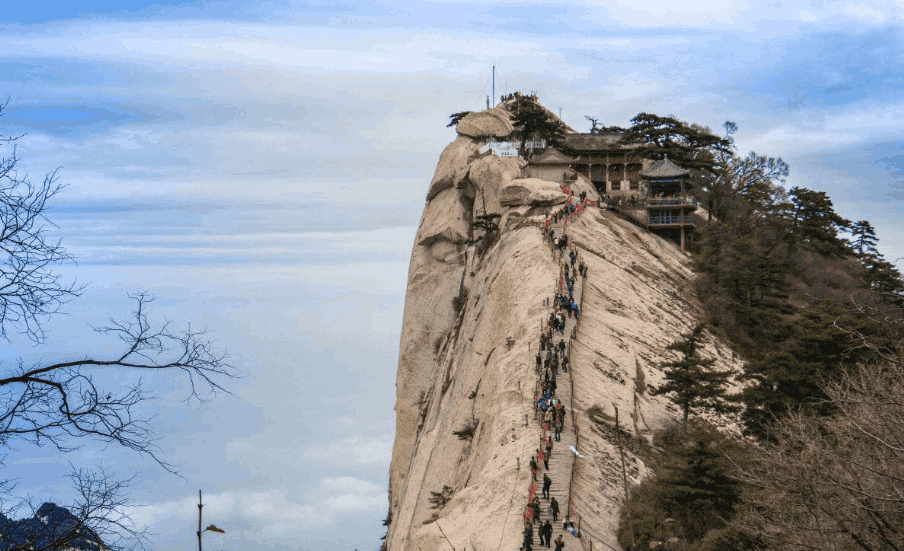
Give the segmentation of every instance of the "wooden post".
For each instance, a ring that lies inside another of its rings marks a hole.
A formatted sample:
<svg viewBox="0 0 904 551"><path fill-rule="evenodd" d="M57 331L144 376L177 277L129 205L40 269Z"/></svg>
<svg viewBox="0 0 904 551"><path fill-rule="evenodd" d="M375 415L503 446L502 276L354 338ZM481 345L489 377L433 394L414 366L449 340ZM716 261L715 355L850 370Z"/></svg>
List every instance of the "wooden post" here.
<svg viewBox="0 0 904 551"><path fill-rule="evenodd" d="M444 532L439 524L438 519L435 523L437 527L440 531L443 537L447 542L452 547L453 551L457 551L455 548L451 543L446 536Z"/></svg>
<svg viewBox="0 0 904 551"><path fill-rule="evenodd" d="M202 507L203 507L201 490L199 488L199 501L198 508L199 512L198 527L197 535L198 539L198 550L202 551Z"/></svg>

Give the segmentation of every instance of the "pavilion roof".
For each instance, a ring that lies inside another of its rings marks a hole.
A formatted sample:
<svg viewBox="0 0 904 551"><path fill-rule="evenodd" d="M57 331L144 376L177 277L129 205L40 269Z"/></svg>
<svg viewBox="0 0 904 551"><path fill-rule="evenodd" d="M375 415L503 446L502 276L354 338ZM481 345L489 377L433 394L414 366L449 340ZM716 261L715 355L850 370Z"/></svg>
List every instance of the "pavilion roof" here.
<svg viewBox="0 0 904 551"><path fill-rule="evenodd" d="M530 159L529 163L536 165L557 165L570 164L576 162L578 159L570 157L559 151L553 147L549 147L542 153Z"/></svg>
<svg viewBox="0 0 904 551"><path fill-rule="evenodd" d="M666 157L660 161L655 161L649 169L640 173L641 176L653 179L678 178L689 175L689 171L682 168L672 162Z"/></svg>
<svg viewBox="0 0 904 551"><path fill-rule="evenodd" d="M565 136L565 145L571 149L578 151L591 151L621 149L623 147L619 143L619 137L615 134L596 134L574 133Z"/></svg>

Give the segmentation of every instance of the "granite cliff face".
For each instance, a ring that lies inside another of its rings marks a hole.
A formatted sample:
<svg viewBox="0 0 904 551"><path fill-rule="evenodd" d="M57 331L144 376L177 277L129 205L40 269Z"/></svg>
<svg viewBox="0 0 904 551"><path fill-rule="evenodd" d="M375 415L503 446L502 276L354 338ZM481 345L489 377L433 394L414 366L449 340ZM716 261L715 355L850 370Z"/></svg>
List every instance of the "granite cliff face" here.
<svg viewBox="0 0 904 551"><path fill-rule="evenodd" d="M523 518L532 483L527 463L540 444L543 431L535 414L536 360L540 334L552 310L551 300L562 282L561 257L556 257L542 229L552 212L563 209L570 193L586 192L589 200L599 199L588 181L580 177L564 191L559 184L522 176L526 162L519 157L501 157L479 152L488 139L504 139L513 129L506 110L497 108L466 116L458 125L459 137L442 151L412 251L399 358L396 405L397 425L390 474L390 516L386 544L389 551L454 549L463 550L518 549L522 542ZM567 218L569 246L587 266L587 276L579 279L581 314L568 345L571 367L563 401L569 409L566 428L581 458L559 444L553 454L562 513L581 525L581 537L567 536L565 549L620 548L614 535L624 492L614 419L617 406L629 483L639 481L648 471L630 444L680 415L664 397L650 397L645 388L663 380L658 364L673 357L664 348L693 326L703 314L690 295L694 276L687 265L689 258L675 244L650 233L599 206L588 205ZM732 351L711 337L703 355L717 359L716 369L738 369ZM485 240L471 225L482 213L500 213L498 240ZM431 500L446 487L449 498L440 509ZM473 427L471 437L452 434ZM563 219L552 227L561 236Z"/></svg>

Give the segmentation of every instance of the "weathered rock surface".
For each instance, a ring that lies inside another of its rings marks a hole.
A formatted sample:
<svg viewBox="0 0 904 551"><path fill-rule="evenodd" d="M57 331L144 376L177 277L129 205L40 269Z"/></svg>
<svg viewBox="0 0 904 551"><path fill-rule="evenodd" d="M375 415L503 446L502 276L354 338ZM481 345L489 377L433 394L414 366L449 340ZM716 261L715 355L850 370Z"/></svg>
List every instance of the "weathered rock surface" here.
<svg viewBox="0 0 904 551"><path fill-rule="evenodd" d="M458 134L470 137L476 139L485 139L489 138L504 139L508 137L514 130L511 120L510 114L504 109L496 107L479 112L472 112L465 116L456 126L456 130Z"/></svg>
<svg viewBox="0 0 904 551"><path fill-rule="evenodd" d="M459 136L456 140L449 144L442 153L429 188L427 196L428 201L434 198L439 192L452 187L460 182L466 173L469 162L479 155L480 142L474 140L466 136Z"/></svg>
<svg viewBox="0 0 904 551"><path fill-rule="evenodd" d="M542 323L552 310L545 302L555 291L560 271L540 230L545 215L562 206L546 182L519 178L523 160L490 156L471 157L473 141L459 143L460 137L442 154L437 172L445 178L467 169L467 184L447 187L430 194L412 254L400 348L396 404L397 424L390 475L390 518L386 545L390 551L449 549L445 537L457 549L517 549L521 543L522 516L531 480L526 463L538 443L539 426L533 416L534 357ZM677 411L665 397L650 397L641 384L658 385L663 379L658 364L674 357L664 348L690 329L703 314L690 293L694 276L687 266L689 258L672 243L593 206L569 221L568 236L589 269L583 289L582 313L571 351L574 409L567 422L576 422L578 450L585 456L574 460L574 480L569 504L560 505L576 521L580 516L583 538L566 540L566 549L619 548L615 535L618 511L624 499L619 456L614 437L614 408L618 406L621 428L631 443L679 416ZM479 247L463 242L467 227L485 202L487 213L502 213L500 239L479 256ZM716 369L738 368L728 347L712 339L703 354L717 360ZM648 469L627 445L628 481L638 482ZM431 492L440 492L444 485L455 490L451 500L441 509L431 509ZM516 191L528 197L519 205L502 205L500 198ZM473 438L462 440L452 433L477 420ZM467 293L459 310L452 304L462 288ZM602 413L591 418L590 408Z"/></svg>
<svg viewBox="0 0 904 551"><path fill-rule="evenodd" d="M519 157L500 157L492 155L487 155L479 158L470 165L468 172L467 179L470 185L463 191L474 199L473 207L475 216L482 212L491 213L501 213L500 193L502 189L514 179L520 178L522 167L526 165L525 161Z"/></svg>
<svg viewBox="0 0 904 551"><path fill-rule="evenodd" d="M470 210L470 201L465 199L454 189L449 188L440 192L426 205L416 240L417 244L429 245L438 240L445 240L455 243L467 242L470 232L471 215Z"/></svg>
<svg viewBox="0 0 904 551"><path fill-rule="evenodd" d="M567 195L563 192L557 183L536 178L514 179L510 184L503 187L500 197L502 206L517 206L521 205L548 206L564 203L567 199Z"/></svg>

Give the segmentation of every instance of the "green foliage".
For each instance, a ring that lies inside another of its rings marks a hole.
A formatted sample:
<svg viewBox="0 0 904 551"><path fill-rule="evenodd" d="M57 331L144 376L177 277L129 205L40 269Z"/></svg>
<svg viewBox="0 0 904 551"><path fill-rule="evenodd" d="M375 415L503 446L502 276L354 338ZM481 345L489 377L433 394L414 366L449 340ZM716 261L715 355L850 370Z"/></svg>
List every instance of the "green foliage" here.
<svg viewBox="0 0 904 551"><path fill-rule="evenodd" d="M433 509L441 509L451 500L454 490L450 486L444 485L440 492L431 491L431 497L427 499Z"/></svg>
<svg viewBox="0 0 904 551"><path fill-rule="evenodd" d="M882 300L899 308L904 307L904 280L901 273L892 263L888 262L879 254L865 255L862 261L864 284L866 288L880 296Z"/></svg>
<svg viewBox="0 0 904 551"><path fill-rule="evenodd" d="M524 155L526 142L531 139L538 138L546 140L548 145L561 148L564 141L565 125L535 100L533 96L525 96L519 95L514 102L506 105L513 113L512 122L515 129L515 135L520 141L520 153Z"/></svg>
<svg viewBox="0 0 904 551"><path fill-rule="evenodd" d="M686 427L691 410L703 409L723 413L737 410L737 407L726 402L726 386L732 373L711 370L715 360L702 358L698 352L704 341L704 324L697 324L690 333L682 334L682 339L669 344L667 349L678 352L681 356L677 361L663 363L661 367L665 369L665 381L662 385L651 390L651 395L671 394L672 401L682 409L683 423Z"/></svg>
<svg viewBox="0 0 904 551"><path fill-rule="evenodd" d="M721 152L714 177L703 179L699 188L706 192L709 222L714 218L727 221L730 217L736 225L750 226L772 210L773 206L781 202L783 191L780 185L789 174L789 166L781 158L769 157L751 152L745 157L730 156Z"/></svg>
<svg viewBox="0 0 904 551"><path fill-rule="evenodd" d="M746 366L744 378L752 383L741 392L741 399L746 407L742 415L746 433L762 438L769 438L771 425L790 413L802 409L811 414L824 416L832 413L833 407L822 388L825 384L841 377L846 370L871 359L875 355L873 350L858 346L858 335L869 335L881 346L887 349L893 344L882 326L862 313L845 311L832 301L824 300L813 305L802 312L793 332L763 355L754 359Z"/></svg>
<svg viewBox="0 0 904 551"><path fill-rule="evenodd" d="M870 255L879 255L878 251L876 247L878 240L873 227L867 220L862 220L854 223L851 227L851 233L854 238L851 243L851 247L853 251L857 256L861 260Z"/></svg>
<svg viewBox="0 0 904 551"><path fill-rule="evenodd" d="M851 222L843 218L834 212L833 204L825 192L820 192L798 187L790 189L790 196L793 207L793 223L794 233L800 243L805 243L818 253L827 256L844 256L850 253L846 241L838 236L838 230L848 230L851 226Z"/></svg>
<svg viewBox="0 0 904 551"><path fill-rule="evenodd" d="M457 431L453 431L453 435L457 436L461 440L468 440L472 439L477 428L479 423L478 419L473 419Z"/></svg>
<svg viewBox="0 0 904 551"><path fill-rule="evenodd" d="M860 261L863 270L862 275L864 287L877 295L885 302L900 308L904 306L904 279L898 269L891 263L885 260L876 247L878 239L872 226L868 221L864 220L852 224L851 232L854 238L850 245L853 252Z"/></svg>
<svg viewBox="0 0 904 551"><path fill-rule="evenodd" d="M629 525L633 527L636 549L648 549L656 543L677 536L684 546L702 540L710 531L725 529L740 501L742 485L731 473L725 451L738 446L709 426L693 424L686 428L674 425L656 435L656 444L662 451L661 458L654 467L655 475L644 481L632 491L629 500L621 514L617 538L624 548L630 548L631 540Z"/></svg>
<svg viewBox="0 0 904 551"><path fill-rule="evenodd" d="M622 549L631 549L632 539L629 527L633 528L635 549L651 549L650 542L661 540L665 527L664 521L668 516L663 508L659 488L653 479L642 482L639 486L632 489L628 501L620 512L617 539Z"/></svg>
<svg viewBox="0 0 904 551"><path fill-rule="evenodd" d="M453 307L456 313L457 314L461 312L467 302L468 296L468 291L462 286L458 295L453 298Z"/></svg>
<svg viewBox="0 0 904 551"><path fill-rule="evenodd" d="M481 230L483 235L474 239L478 241L477 252L480 255L484 254L490 247L498 241L499 235L499 221L502 214L494 213L485 213L476 216L472 226L472 231Z"/></svg>
<svg viewBox="0 0 904 551"><path fill-rule="evenodd" d="M466 116L472 112L470 111L463 111L461 112L454 113L450 115L450 121L447 125L447 127L451 127L455 126Z"/></svg>
<svg viewBox="0 0 904 551"><path fill-rule="evenodd" d="M661 159L668 155L670 160L687 169L703 171L712 174L716 173L717 154L722 153L731 155L732 141L730 137L721 137L714 134L710 129L694 124L687 123L670 116L660 116L641 112L631 120L632 125L622 135L621 140L624 145L638 145L635 154L646 158Z"/></svg>

